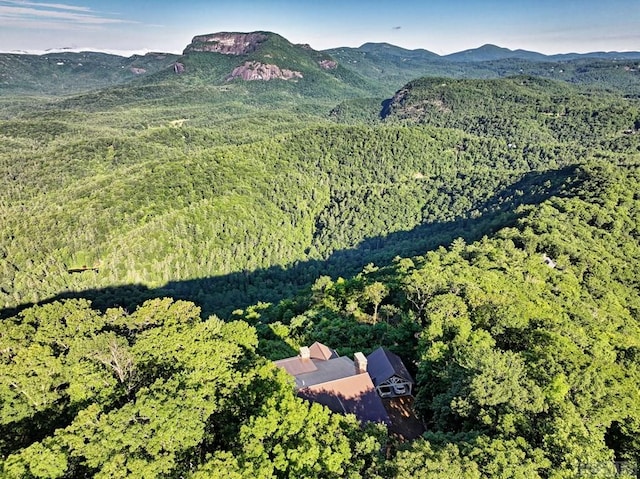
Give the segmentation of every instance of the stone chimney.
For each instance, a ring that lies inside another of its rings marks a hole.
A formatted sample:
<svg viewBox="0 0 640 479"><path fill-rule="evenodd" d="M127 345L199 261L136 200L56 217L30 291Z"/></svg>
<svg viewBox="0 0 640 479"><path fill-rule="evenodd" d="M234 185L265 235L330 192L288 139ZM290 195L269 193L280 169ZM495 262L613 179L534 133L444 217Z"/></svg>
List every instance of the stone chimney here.
<svg viewBox="0 0 640 479"><path fill-rule="evenodd" d="M362 374L367 372L367 359L362 352L356 352L354 356L354 362L356 374Z"/></svg>
<svg viewBox="0 0 640 479"><path fill-rule="evenodd" d="M299 355L301 359L306 360L310 359L310 351L309 347L303 346L304 347L300 347Z"/></svg>

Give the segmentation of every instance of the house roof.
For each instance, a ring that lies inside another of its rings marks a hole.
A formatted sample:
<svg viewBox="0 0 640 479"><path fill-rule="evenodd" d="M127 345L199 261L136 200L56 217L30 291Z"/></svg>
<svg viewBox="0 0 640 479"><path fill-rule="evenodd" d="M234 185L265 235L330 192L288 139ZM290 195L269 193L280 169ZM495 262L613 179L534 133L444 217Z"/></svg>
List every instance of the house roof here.
<svg viewBox="0 0 640 479"><path fill-rule="evenodd" d="M399 356L382 347L370 353L367 357L368 363L367 369L375 386L378 386L394 376L397 376L413 384L415 383Z"/></svg>
<svg viewBox="0 0 640 479"><path fill-rule="evenodd" d="M304 359L297 357L282 360L274 362L276 366L284 368L291 375L295 377L296 389L298 389L355 375L355 366L352 360L346 357L338 357L328 360Z"/></svg>
<svg viewBox="0 0 640 479"><path fill-rule="evenodd" d="M339 357L336 351L331 349L325 345L318 342L314 342L309 348L310 354L311 359L327 360Z"/></svg>
<svg viewBox="0 0 640 479"><path fill-rule="evenodd" d="M298 392L299 396L311 401L325 405L334 412L346 414L350 413L355 414L360 421L375 422L380 422L390 425L390 419L382 402L376 391L369 375L365 373L338 379L302 388Z"/></svg>
<svg viewBox="0 0 640 479"><path fill-rule="evenodd" d="M275 361L275 365L284 369L294 378L299 396L324 405L333 411L339 413L353 413L361 422L382 422L390 426L391 422L385 407L375 389L373 377L366 373L357 374L356 368L353 360L347 357L339 357L337 352L320 343L316 342L308 348L309 357L298 356ZM398 369L403 369L407 377L411 380L401 360L394 355L398 359L391 358Z"/></svg>
<svg viewBox="0 0 640 479"><path fill-rule="evenodd" d="M297 376L301 374L309 373L318 370L312 359L304 359L298 356L298 357L287 358L280 360L274 362L275 365L284 369L288 373L293 376Z"/></svg>
<svg viewBox="0 0 640 479"><path fill-rule="evenodd" d="M355 375L355 366L352 359L345 357L338 357L327 361L317 361L316 363L317 371L309 374L304 374L297 376L296 381L300 383L300 387L310 386Z"/></svg>

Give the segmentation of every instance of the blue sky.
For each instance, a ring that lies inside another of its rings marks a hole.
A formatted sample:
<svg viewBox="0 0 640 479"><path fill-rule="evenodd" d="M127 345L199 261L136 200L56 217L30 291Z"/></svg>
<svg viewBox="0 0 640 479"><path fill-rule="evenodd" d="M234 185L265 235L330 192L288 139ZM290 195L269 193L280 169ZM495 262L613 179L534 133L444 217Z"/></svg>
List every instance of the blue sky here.
<svg viewBox="0 0 640 479"><path fill-rule="evenodd" d="M273 31L296 43L307 43L316 49L360 45L366 42L386 42L407 48L424 48L440 55L491 43L514 49L520 48L547 53L582 52L603 50L640 51L640 0L489 0L480 2L468 0L354 0L276 0L170 1L122 0L108 1L78 0L0 0L0 51L26 50L31 51L68 47L128 52L148 50L155 51L181 52L194 35L222 31Z"/></svg>

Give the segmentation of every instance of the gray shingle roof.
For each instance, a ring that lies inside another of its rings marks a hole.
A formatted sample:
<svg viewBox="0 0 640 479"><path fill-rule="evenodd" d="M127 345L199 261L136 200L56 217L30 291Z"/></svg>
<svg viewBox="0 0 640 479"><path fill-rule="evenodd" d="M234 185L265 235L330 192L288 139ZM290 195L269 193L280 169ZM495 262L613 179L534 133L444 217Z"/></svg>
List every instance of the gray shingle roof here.
<svg viewBox="0 0 640 479"><path fill-rule="evenodd" d="M381 400L376 391L369 375L364 373L303 388L298 391L299 396L311 401L317 402L326 406L334 412L345 414L354 414L360 421L373 422L381 422L387 425L391 424L388 414Z"/></svg>
<svg viewBox="0 0 640 479"><path fill-rule="evenodd" d="M390 419L369 374L365 373L357 374L353 359L338 356L335 351L320 343L315 343L309 347L310 357L298 356L275 361L275 365L286 370L290 375L294 377L299 396L326 406L334 412L343 413L353 413L360 421L371 422L380 422L390 425Z"/></svg>
<svg viewBox="0 0 640 479"><path fill-rule="evenodd" d="M371 353L367 356L368 364L368 372L376 386L383 383L392 377L397 376L413 384L415 384L411 376L399 356L398 356L386 349L381 347Z"/></svg>

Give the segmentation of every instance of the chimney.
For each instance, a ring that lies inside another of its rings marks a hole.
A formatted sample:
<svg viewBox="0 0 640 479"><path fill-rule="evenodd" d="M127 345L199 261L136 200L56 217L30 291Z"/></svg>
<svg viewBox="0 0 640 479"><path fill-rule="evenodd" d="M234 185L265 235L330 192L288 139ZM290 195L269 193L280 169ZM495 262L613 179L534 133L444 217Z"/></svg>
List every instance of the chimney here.
<svg viewBox="0 0 640 479"><path fill-rule="evenodd" d="M356 374L362 374L367 372L367 359L362 352L356 352L354 356L354 364L355 366Z"/></svg>
<svg viewBox="0 0 640 479"><path fill-rule="evenodd" d="M304 347L300 347L300 350L299 355L301 359L306 360L310 359L310 351L309 347L303 346Z"/></svg>

